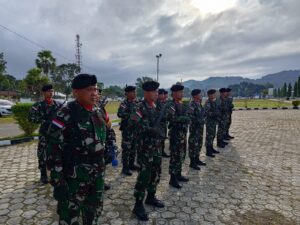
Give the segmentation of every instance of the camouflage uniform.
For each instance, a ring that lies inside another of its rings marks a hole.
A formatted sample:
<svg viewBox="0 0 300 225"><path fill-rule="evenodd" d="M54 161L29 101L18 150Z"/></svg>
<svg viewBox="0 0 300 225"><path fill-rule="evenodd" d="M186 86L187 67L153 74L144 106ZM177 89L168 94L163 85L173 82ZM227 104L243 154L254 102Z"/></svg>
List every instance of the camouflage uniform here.
<svg viewBox="0 0 300 225"><path fill-rule="evenodd" d="M226 135L226 124L228 124L229 116L229 112L228 103L226 98L219 97L217 100L218 111L220 112L220 116L218 121L218 125L217 140L218 144L221 144L223 141Z"/></svg>
<svg viewBox="0 0 300 225"><path fill-rule="evenodd" d="M164 138L161 139L161 151L163 152L165 148L165 140L167 136L167 120L165 115L167 114L165 112L164 115L162 119L161 118L160 126L163 130ZM157 103L157 107L159 111L164 110L166 111L166 102L163 102L158 100Z"/></svg>
<svg viewBox="0 0 300 225"><path fill-rule="evenodd" d="M39 139L37 152L38 162L38 166L40 170L46 170L46 157L45 153L46 143L46 134L50 124L56 112L61 106L62 105L54 100L53 99L53 104L49 105L46 101L42 101L35 103L32 107L29 112L28 119L31 123L41 124L40 128L39 129Z"/></svg>
<svg viewBox="0 0 300 225"><path fill-rule="evenodd" d="M219 114L217 103L216 101L212 101L208 99L205 103L204 108L206 119L206 140L205 144L207 151L208 154L213 147L213 142L216 135L216 129L220 115Z"/></svg>
<svg viewBox="0 0 300 225"><path fill-rule="evenodd" d="M132 102L127 101L129 100L124 100L120 105L119 109L117 114L119 118L121 118L120 130L122 131L122 141L121 145L122 149L122 159L123 167L124 167L128 168L130 165L134 165L136 154L136 140L137 132L135 128L133 127L129 127L128 121L130 117L131 114L136 111L137 103L136 101Z"/></svg>
<svg viewBox="0 0 300 225"><path fill-rule="evenodd" d="M204 126L205 122L204 109L201 104L194 101L191 101L190 105L189 106L189 114L191 122L190 126L189 127L189 137L188 141L189 147L189 156L191 160L194 160L199 159L200 152L202 147L203 139L203 134Z"/></svg>
<svg viewBox="0 0 300 225"><path fill-rule="evenodd" d="M170 150L170 155L169 174L177 176L181 174L182 169L182 165L185 159L186 154L187 140L187 134L189 122L189 118L187 114L187 107L182 103L178 103L174 101L171 101L168 107L167 112L167 119L169 123Z"/></svg>
<svg viewBox="0 0 300 225"><path fill-rule="evenodd" d="M53 119L48 133L49 137L47 148L47 157L48 155L47 165L51 172L51 178L50 182L54 189L54 198L58 201L57 210L60 225L75 225L79 224L80 211L85 225L94 225L99 224L99 220L103 205L103 195L105 167L104 152L104 147L106 136L106 124L98 107L93 107L92 111L87 111L76 101L70 103L57 112L56 118Z"/></svg>
<svg viewBox="0 0 300 225"><path fill-rule="evenodd" d="M226 136L230 135L229 134L229 130L232 122L232 114L234 106L233 103L233 98L231 97L227 97L226 100L228 108L228 118L225 129Z"/></svg>
<svg viewBox="0 0 300 225"><path fill-rule="evenodd" d="M157 186L160 180L161 170L161 135L163 135L163 131L161 127L157 126L158 132L155 134L150 133L149 128L152 128L157 125L155 124L159 115L159 110L154 104L154 107L150 107L146 101L142 101L139 105L137 110L131 117L130 122L133 126L137 126L139 133L137 137L137 156L140 168L135 187L134 195L137 200L143 200L145 196L145 191L147 188L148 194L155 196Z"/></svg>

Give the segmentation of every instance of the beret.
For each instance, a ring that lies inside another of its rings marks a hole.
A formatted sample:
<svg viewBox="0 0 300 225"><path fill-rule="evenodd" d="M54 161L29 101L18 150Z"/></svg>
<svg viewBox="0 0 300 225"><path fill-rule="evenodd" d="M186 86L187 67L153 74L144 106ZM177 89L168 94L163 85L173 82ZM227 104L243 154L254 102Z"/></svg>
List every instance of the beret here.
<svg viewBox="0 0 300 225"><path fill-rule="evenodd" d="M97 79L95 75L85 74L79 74L73 79L72 84L72 89L82 89L87 87L92 86L97 84Z"/></svg>
<svg viewBox="0 0 300 225"><path fill-rule="evenodd" d="M159 89L158 92L158 94L165 94L166 90L165 92L165 89Z"/></svg>
<svg viewBox="0 0 300 225"><path fill-rule="evenodd" d="M217 93L216 92L216 90L215 89L211 89L207 91L208 96L209 95Z"/></svg>
<svg viewBox="0 0 300 225"><path fill-rule="evenodd" d="M127 86L126 86L124 90L125 92L129 92L137 90L136 89L136 87L131 85Z"/></svg>
<svg viewBox="0 0 300 225"><path fill-rule="evenodd" d="M153 91L157 90L160 84L158 82L154 81L147 81L143 83L142 88L144 91Z"/></svg>
<svg viewBox="0 0 300 225"><path fill-rule="evenodd" d="M43 85L41 89L42 92L45 92L49 90L53 89L53 85L51 84L45 84L47 85Z"/></svg>
<svg viewBox="0 0 300 225"><path fill-rule="evenodd" d="M180 84L174 84L173 86L172 84L171 91L173 92L180 91L184 89L184 86Z"/></svg>
<svg viewBox="0 0 300 225"><path fill-rule="evenodd" d="M225 88L220 88L219 91L221 93L227 92L227 89Z"/></svg>
<svg viewBox="0 0 300 225"><path fill-rule="evenodd" d="M193 89L191 93L192 96L195 96L201 93L201 90L199 89Z"/></svg>
<svg viewBox="0 0 300 225"><path fill-rule="evenodd" d="M231 92L233 90L231 88L227 88L227 92Z"/></svg>

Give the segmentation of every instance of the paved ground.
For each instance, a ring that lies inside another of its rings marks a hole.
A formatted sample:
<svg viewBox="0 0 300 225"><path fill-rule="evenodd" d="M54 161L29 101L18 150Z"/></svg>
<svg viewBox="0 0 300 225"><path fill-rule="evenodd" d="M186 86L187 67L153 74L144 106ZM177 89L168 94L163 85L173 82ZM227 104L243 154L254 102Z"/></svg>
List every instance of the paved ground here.
<svg viewBox="0 0 300 225"><path fill-rule="evenodd" d="M140 223L132 216L131 212L134 202L132 194L136 175L128 178L120 175L120 169L107 168L107 180L112 186L112 190L106 192L102 224L151 224L222 225L234 225L238 224L247 225L291 225L300 224L300 112L295 110L274 110L272 111L240 111L234 112L234 121L231 133L236 137L229 146L224 149L219 156L214 159L206 159L202 154L202 157L209 164L199 172L188 169L188 158L184 167L184 173L190 177L190 182L184 185L181 192L169 187L167 171L168 160L164 159L162 178L157 195L166 203L166 208L157 210L147 206L151 220L147 223ZM0 148L0 224L56 224L55 203L51 196L51 186L42 186L37 182L38 178L37 161L35 152L36 144L29 144Z"/></svg>

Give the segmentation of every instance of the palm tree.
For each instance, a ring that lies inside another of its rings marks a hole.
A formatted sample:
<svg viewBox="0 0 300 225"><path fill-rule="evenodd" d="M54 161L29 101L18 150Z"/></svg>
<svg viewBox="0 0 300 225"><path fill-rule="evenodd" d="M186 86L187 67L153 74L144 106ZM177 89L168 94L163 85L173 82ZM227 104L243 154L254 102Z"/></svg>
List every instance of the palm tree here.
<svg viewBox="0 0 300 225"><path fill-rule="evenodd" d="M43 50L43 51L38 52L36 61L36 66L41 69L44 74L48 77L50 71L52 73L54 70L56 66L56 60L52 55L51 51L47 50Z"/></svg>

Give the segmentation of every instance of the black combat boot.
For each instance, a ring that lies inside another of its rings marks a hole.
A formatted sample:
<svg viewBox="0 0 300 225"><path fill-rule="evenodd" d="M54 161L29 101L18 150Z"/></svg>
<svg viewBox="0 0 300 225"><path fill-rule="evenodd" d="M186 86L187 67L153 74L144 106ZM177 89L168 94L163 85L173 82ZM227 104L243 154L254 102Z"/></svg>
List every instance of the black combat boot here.
<svg viewBox="0 0 300 225"><path fill-rule="evenodd" d="M200 170L200 168L196 162L196 160L194 159L190 159L190 163L189 167L190 167L196 170Z"/></svg>
<svg viewBox="0 0 300 225"><path fill-rule="evenodd" d="M93 212L88 211L84 211L82 214L82 219L83 225L89 225L93 224L93 223L95 216Z"/></svg>
<svg viewBox="0 0 300 225"><path fill-rule="evenodd" d="M234 137L228 134L227 133L227 137L230 139L234 139Z"/></svg>
<svg viewBox="0 0 300 225"><path fill-rule="evenodd" d="M220 152L215 149L212 147L211 146L211 150L213 154L219 154Z"/></svg>
<svg viewBox="0 0 300 225"><path fill-rule="evenodd" d="M46 184L49 182L48 179L47 172L46 168L42 168L40 171L41 174L40 179L41 183Z"/></svg>
<svg viewBox="0 0 300 225"><path fill-rule="evenodd" d="M163 149L162 151L162 157L167 158L171 157L169 156L171 155L168 155Z"/></svg>
<svg viewBox="0 0 300 225"><path fill-rule="evenodd" d="M182 187L178 182L177 177L175 175L171 175L171 177L169 183L170 185L178 189L181 189Z"/></svg>
<svg viewBox="0 0 300 225"><path fill-rule="evenodd" d="M225 148L225 145L222 141L218 140L217 143L217 147L221 148Z"/></svg>
<svg viewBox="0 0 300 225"><path fill-rule="evenodd" d="M128 167L129 166L127 166L123 164L122 172L124 175L131 176L132 174Z"/></svg>
<svg viewBox="0 0 300 225"><path fill-rule="evenodd" d="M222 139L226 140L230 140L230 139L227 135Z"/></svg>
<svg viewBox="0 0 300 225"><path fill-rule="evenodd" d="M106 183L104 183L104 190L106 191L111 189L110 185Z"/></svg>
<svg viewBox="0 0 300 225"><path fill-rule="evenodd" d="M140 219L138 220L144 221L148 221L149 219L144 207L143 201L141 200L136 200L135 207L134 205L133 213Z"/></svg>
<svg viewBox="0 0 300 225"><path fill-rule="evenodd" d="M181 174L180 172L177 176L177 180L183 182L187 182L190 180L186 177L181 175Z"/></svg>
<svg viewBox="0 0 300 225"><path fill-rule="evenodd" d="M196 163L201 166L206 166L206 163L202 161L197 157L196 159Z"/></svg>
<svg viewBox="0 0 300 225"><path fill-rule="evenodd" d="M212 153L211 148L212 147L207 147L206 150L206 156L208 156L213 158L216 156Z"/></svg>
<svg viewBox="0 0 300 225"><path fill-rule="evenodd" d="M164 203L163 205L162 201L158 200L155 196L156 195L152 193L150 194L149 192L145 201L146 204L151 205L158 208L164 208Z"/></svg>
<svg viewBox="0 0 300 225"><path fill-rule="evenodd" d="M225 146L229 144L223 140L222 139L222 144L226 145Z"/></svg>

